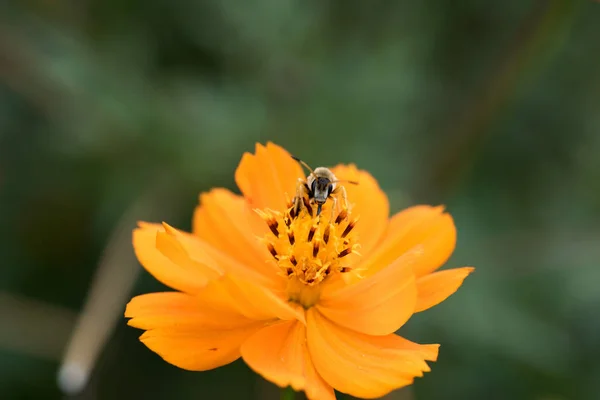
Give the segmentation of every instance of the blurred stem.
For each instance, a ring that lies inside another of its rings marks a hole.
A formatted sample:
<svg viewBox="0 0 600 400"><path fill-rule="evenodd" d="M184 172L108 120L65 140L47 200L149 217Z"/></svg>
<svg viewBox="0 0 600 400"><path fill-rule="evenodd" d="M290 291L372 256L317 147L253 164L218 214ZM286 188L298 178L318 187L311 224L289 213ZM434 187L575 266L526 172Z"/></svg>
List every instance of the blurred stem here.
<svg viewBox="0 0 600 400"><path fill-rule="evenodd" d="M295 396L295 392L291 387L287 387L287 388L282 389L281 396L281 400L294 400Z"/></svg>
<svg viewBox="0 0 600 400"><path fill-rule="evenodd" d="M154 220L160 209L161 217L168 220L166 213L175 211L160 205L165 204L165 193L173 194L174 185L170 176L160 174L146 191L140 195L121 218L111 234L91 284L83 309L73 330L70 341L66 347L58 378L59 387L63 392L73 395L84 390L100 355L109 338L123 314L123 310L129 299L132 288L141 269L131 248L131 232L139 220ZM172 200L167 203L173 205Z"/></svg>

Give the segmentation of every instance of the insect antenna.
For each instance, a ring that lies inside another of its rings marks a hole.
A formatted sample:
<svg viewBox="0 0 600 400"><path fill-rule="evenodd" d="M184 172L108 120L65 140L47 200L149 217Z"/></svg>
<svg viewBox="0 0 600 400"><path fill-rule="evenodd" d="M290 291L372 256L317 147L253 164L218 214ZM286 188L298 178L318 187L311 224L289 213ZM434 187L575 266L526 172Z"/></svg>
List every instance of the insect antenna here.
<svg viewBox="0 0 600 400"><path fill-rule="evenodd" d="M336 183L349 183L354 185L358 185L359 183L358 181L348 180L334 180L336 181L332 181L331 184Z"/></svg>
<svg viewBox="0 0 600 400"><path fill-rule="evenodd" d="M292 155L291 158L298 162L306 168L314 175L314 170L305 162L299 158L295 156Z"/></svg>

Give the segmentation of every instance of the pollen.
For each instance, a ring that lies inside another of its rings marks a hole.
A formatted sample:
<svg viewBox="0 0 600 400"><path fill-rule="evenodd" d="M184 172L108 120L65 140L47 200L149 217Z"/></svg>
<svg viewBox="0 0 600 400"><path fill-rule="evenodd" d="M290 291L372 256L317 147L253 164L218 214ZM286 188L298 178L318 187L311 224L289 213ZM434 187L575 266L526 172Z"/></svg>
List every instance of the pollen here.
<svg viewBox="0 0 600 400"><path fill-rule="evenodd" d="M255 210L265 222L270 230L262 240L279 268L280 274L288 279L288 292L290 301L295 301L308 308L318 300L319 285L336 274L344 274L352 271L349 254L358 254L359 244L354 230L357 220L346 207L342 206L336 214L330 207L324 208L320 216L315 216L314 208L306 200L303 207L297 212L290 201L287 209L283 212L271 210Z"/></svg>

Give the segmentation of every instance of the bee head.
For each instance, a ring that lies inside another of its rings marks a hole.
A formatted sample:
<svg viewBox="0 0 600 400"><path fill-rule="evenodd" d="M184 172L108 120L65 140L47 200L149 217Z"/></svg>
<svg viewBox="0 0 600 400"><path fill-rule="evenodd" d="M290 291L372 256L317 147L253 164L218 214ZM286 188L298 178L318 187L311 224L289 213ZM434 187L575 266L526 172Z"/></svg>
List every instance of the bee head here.
<svg viewBox="0 0 600 400"><path fill-rule="evenodd" d="M312 192L312 196L315 202L322 205L326 202L331 193L334 189L334 184L329 178L325 177L318 176L313 179L310 187Z"/></svg>

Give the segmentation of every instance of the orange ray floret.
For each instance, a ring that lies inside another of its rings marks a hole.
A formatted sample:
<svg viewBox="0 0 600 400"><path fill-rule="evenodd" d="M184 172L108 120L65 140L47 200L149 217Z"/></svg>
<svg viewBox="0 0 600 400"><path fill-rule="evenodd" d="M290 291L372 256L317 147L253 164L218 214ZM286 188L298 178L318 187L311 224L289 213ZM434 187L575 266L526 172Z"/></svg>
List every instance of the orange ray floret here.
<svg viewBox="0 0 600 400"><path fill-rule="evenodd" d="M335 399L334 389L361 398L374 398L411 383L430 369L425 361L436 361L439 345L422 345L411 342L394 333L414 314L440 303L456 291L474 268L468 267L435 272L452 254L456 241L456 231L452 218L441 207L415 206L390 217L387 197L370 174L351 165L341 165L331 169L338 180L357 181L359 185L346 185L347 202L326 202L320 215L316 215L310 195L302 199L299 209L292 202L299 180L306 179L299 164L282 147L270 143L256 146L255 154L245 153L234 176L243 196L218 188L202 195L194 216L192 235L166 225L142 223L133 233L133 245L139 261L149 272L176 292L146 294L132 299L125 312L131 326L146 330L139 340L167 361L181 368L201 371L225 365L241 357L256 372L279 386L306 392L308 399Z"/></svg>

